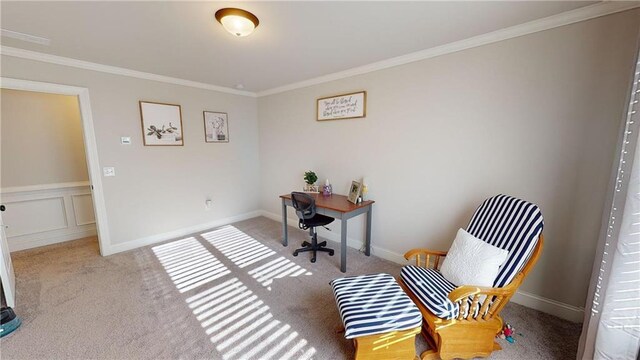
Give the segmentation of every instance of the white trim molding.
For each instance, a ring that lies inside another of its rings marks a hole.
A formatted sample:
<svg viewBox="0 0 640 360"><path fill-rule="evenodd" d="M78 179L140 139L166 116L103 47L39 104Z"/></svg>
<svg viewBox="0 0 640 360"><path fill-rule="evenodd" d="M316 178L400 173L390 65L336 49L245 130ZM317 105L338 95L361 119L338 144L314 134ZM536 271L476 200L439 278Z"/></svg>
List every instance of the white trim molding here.
<svg viewBox="0 0 640 360"><path fill-rule="evenodd" d="M90 187L88 182L72 182L70 183L48 184L34 186L16 187L10 188L10 192L2 189L2 201L9 210L4 216L7 225L6 234L10 252L23 250L96 235L95 214L91 199ZM81 196L89 196L89 200L77 205L75 199Z"/></svg>
<svg viewBox="0 0 640 360"><path fill-rule="evenodd" d="M21 192L41 191L45 190L62 189L83 187L87 187L91 184L87 181L80 181L78 182L70 182L60 183L44 184L24 186L12 187L8 187L0 188L0 194L7 194Z"/></svg>
<svg viewBox="0 0 640 360"><path fill-rule="evenodd" d="M54 55L7 46L0 46L0 55L8 56L112 74L197 88L250 97L261 97L275 94L372 72L423 60L481 46L563 26L640 7L640 2L634 1L603 1L598 3L525 23L487 33L400 56L326 75L257 92L244 91L222 86L145 72L119 67Z"/></svg>
<svg viewBox="0 0 640 360"><path fill-rule="evenodd" d="M516 303L545 313L553 315L572 322L579 323L583 322L584 314L584 307L578 307L540 296L524 291L518 290L510 300Z"/></svg>
<svg viewBox="0 0 640 360"><path fill-rule="evenodd" d="M102 185L102 173L98 153L90 101L89 91L87 88L10 78L0 77L0 88L16 90L30 91L77 96L79 102L82 124L84 141L90 185L95 215L97 231L101 254L104 255L110 243L110 237L106 205Z"/></svg>
<svg viewBox="0 0 640 360"><path fill-rule="evenodd" d="M258 92L256 96L261 97L280 93L319 84L364 74L402 65L452 53L489 44L522 36L599 17L640 7L640 2L628 2L605 1L547 17L480 35L392 58L338 72L262 91Z"/></svg>
<svg viewBox="0 0 640 360"><path fill-rule="evenodd" d="M44 53L6 46L0 46L0 55L4 55L19 58L66 66L124 76L178 85L209 90L243 96L256 97L255 93L247 91L238 90L231 88L183 79L139 71L125 68L102 64Z"/></svg>
<svg viewBox="0 0 640 360"><path fill-rule="evenodd" d="M584 308L577 307L520 290L518 290L511 300L515 303L574 322L582 322L584 314ZM404 255L372 244L371 249L371 254L378 257L403 265L410 263L404 259ZM319 234L327 240L340 244L340 238L339 234L320 229ZM262 209L261 215L268 218L282 223L282 216ZM347 246L356 249L360 249L363 243L362 240L358 240L351 238L347 238ZM297 229L298 218L288 218L287 221L289 226Z"/></svg>
<svg viewBox="0 0 640 360"><path fill-rule="evenodd" d="M166 241L189 235L236 222L241 221L260 216L262 212L258 211L253 211L247 213L220 219L210 222L196 225L189 227L150 236L122 243L112 244L103 255L109 255L135 249L141 247Z"/></svg>

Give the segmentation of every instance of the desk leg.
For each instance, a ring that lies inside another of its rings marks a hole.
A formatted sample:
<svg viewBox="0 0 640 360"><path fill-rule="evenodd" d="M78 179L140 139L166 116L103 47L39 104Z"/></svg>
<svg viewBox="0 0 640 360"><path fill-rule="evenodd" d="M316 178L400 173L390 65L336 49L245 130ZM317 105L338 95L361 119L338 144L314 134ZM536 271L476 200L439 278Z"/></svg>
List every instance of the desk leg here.
<svg viewBox="0 0 640 360"><path fill-rule="evenodd" d="M371 237L372 215L372 207L370 204L366 216L366 225L365 246L365 254L366 256L370 256L371 241Z"/></svg>
<svg viewBox="0 0 640 360"><path fill-rule="evenodd" d="M341 223L341 272L345 273L346 272L347 250L347 220L342 218Z"/></svg>
<svg viewBox="0 0 640 360"><path fill-rule="evenodd" d="M284 198L282 201L282 229L283 235L282 242L283 246L287 246L288 245L288 241L287 214L287 209Z"/></svg>

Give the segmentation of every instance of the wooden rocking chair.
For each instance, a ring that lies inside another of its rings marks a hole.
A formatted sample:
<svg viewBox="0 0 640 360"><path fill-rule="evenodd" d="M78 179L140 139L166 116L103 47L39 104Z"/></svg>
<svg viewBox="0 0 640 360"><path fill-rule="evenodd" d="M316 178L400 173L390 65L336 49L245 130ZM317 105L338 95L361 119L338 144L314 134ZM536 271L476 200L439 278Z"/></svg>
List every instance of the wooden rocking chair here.
<svg viewBox="0 0 640 360"><path fill-rule="evenodd" d="M466 231L488 243L510 252L496 279L492 288L463 285L457 287L445 279L438 270L447 252L418 249L409 250L405 255L406 260L416 257L416 266L411 265L403 267L399 283L420 310L423 316L422 334L431 348L420 355L422 359L444 359L482 357L488 356L495 350L501 350L500 346L494 339L503 327L503 322L499 314L538 260L543 244L542 228L544 223L538 206L506 195L498 195L484 201L474 214Z"/></svg>

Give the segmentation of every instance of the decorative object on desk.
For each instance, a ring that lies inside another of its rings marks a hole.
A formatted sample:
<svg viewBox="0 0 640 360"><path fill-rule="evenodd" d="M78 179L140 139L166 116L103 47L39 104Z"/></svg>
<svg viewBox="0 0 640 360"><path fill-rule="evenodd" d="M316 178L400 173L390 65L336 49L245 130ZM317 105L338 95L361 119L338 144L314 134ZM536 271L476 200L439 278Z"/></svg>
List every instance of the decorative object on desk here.
<svg viewBox="0 0 640 360"><path fill-rule="evenodd" d="M358 203L358 197L359 199L361 193L362 187L361 183L356 181L352 181L349 192L348 196L348 200L353 203L356 204Z"/></svg>
<svg viewBox="0 0 640 360"><path fill-rule="evenodd" d="M331 196L332 192L332 187L329 181L329 179L326 179L325 184L323 187L323 196Z"/></svg>
<svg viewBox="0 0 640 360"><path fill-rule="evenodd" d="M345 119L360 118L366 117L366 91L362 91L358 92L345 94L317 99L317 120L319 121Z"/></svg>
<svg viewBox="0 0 640 360"><path fill-rule="evenodd" d="M145 146L183 146L183 136L181 110L180 105L169 104L143 101L139 101L143 134L143 142Z"/></svg>
<svg viewBox="0 0 640 360"><path fill-rule="evenodd" d="M228 117L227 113L219 112L203 111L204 122L205 130L205 141L208 143L229 143Z"/></svg>
<svg viewBox="0 0 640 360"><path fill-rule="evenodd" d="M306 184L303 191L308 192L319 193L319 187L315 184L318 178L315 172L314 172L310 170L304 173L304 175L303 179L304 179Z"/></svg>
<svg viewBox="0 0 640 360"><path fill-rule="evenodd" d="M362 180L362 184L361 197L364 202L368 193L368 187L366 178L363 177Z"/></svg>

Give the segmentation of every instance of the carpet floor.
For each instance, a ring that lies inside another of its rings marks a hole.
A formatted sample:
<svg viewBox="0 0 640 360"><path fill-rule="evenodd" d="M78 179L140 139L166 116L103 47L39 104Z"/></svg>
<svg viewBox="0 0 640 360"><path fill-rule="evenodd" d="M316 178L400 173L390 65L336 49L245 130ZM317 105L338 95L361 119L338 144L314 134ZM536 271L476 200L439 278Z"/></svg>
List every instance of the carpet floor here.
<svg viewBox="0 0 640 360"><path fill-rule="evenodd" d="M96 238L89 238L18 252L12 254L17 280L17 313L24 323L17 331L0 340L0 356L5 359L348 359L354 356L353 344L334 331L342 324L328 282L344 275L339 270L339 251L332 257L320 252L316 263L310 263L308 253L295 257L290 254L307 236L306 232L290 229L290 245L286 248L280 244L280 224L267 218L259 217L175 240L105 257L100 256ZM503 318L517 329L514 345L499 339L504 350L493 353L490 359L574 359L581 326L510 302L503 311ZM397 276L401 266L373 256L367 257L352 248L348 250L348 275L384 272ZM419 336L415 345L419 354L428 347ZM338 250L338 244L329 242L329 246Z"/></svg>

